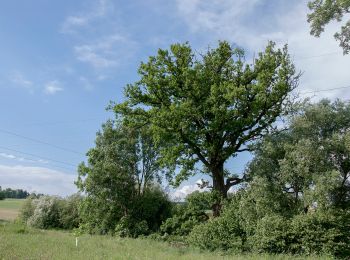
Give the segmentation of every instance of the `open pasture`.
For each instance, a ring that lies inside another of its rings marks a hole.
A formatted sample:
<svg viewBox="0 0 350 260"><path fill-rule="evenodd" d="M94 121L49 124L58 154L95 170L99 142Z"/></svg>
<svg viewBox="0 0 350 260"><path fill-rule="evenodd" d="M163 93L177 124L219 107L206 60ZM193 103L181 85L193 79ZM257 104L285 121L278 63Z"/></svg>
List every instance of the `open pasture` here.
<svg viewBox="0 0 350 260"><path fill-rule="evenodd" d="M0 220L15 220L18 215L21 207L24 201L24 199L7 199L3 200L0 200Z"/></svg>

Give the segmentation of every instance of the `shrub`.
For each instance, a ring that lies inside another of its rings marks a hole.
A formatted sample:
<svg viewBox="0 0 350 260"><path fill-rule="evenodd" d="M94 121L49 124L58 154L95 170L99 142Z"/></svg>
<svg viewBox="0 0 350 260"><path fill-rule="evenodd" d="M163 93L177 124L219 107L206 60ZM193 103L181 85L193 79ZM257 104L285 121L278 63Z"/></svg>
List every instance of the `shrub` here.
<svg viewBox="0 0 350 260"><path fill-rule="evenodd" d="M348 257L350 254L350 236L349 232L350 228L350 218L349 213L318 212L314 212L310 214L303 214L295 216L292 220L290 230L290 235L292 239L292 242L290 246L290 250L292 253L305 254L327 254L339 257Z"/></svg>
<svg viewBox="0 0 350 260"><path fill-rule="evenodd" d="M221 250L228 250L237 252L242 250L242 240L239 234L239 228L237 225L237 221L227 216L223 216L211 220L206 223L201 224L194 227L188 239L188 242L193 245L200 248L212 251L220 249Z"/></svg>
<svg viewBox="0 0 350 260"><path fill-rule="evenodd" d="M71 229L76 228L78 227L80 222L79 209L80 204L82 200L82 196L78 194L74 194L65 199L61 201L61 207L60 214L59 218L60 224L64 229Z"/></svg>
<svg viewBox="0 0 350 260"><path fill-rule="evenodd" d="M20 209L19 219L25 223L29 220L28 219L34 214L35 207L34 200L31 196L26 199L25 200L23 205L22 206L21 211Z"/></svg>
<svg viewBox="0 0 350 260"><path fill-rule="evenodd" d="M266 216L259 220L256 227L254 235L248 238L248 243L252 251L271 253L287 253L305 255L319 255L324 254L334 256L338 258L346 257L350 255L350 237L349 233L350 225L349 215L345 213L338 213L318 211L306 214L299 214L290 219L277 215Z"/></svg>
<svg viewBox="0 0 350 260"><path fill-rule="evenodd" d="M202 211L211 210L212 208L212 206L215 202L215 200L213 192L206 192L208 191L203 192L197 191L195 191L191 193L186 197L186 202L189 207L197 209Z"/></svg>
<svg viewBox="0 0 350 260"><path fill-rule="evenodd" d="M288 232L290 221L281 216L277 215L272 215L270 216L266 216L259 220L256 227L254 236L248 236L248 244L252 250L260 253L267 252L276 254L281 253L288 251L289 241L288 236Z"/></svg>
<svg viewBox="0 0 350 260"><path fill-rule="evenodd" d="M160 229L162 234L181 236L184 236L189 234L195 226L208 220L208 216L206 215L204 211L191 207L187 205L178 205L174 208L173 217L169 218L161 225Z"/></svg>
<svg viewBox="0 0 350 260"><path fill-rule="evenodd" d="M29 225L35 227L44 229L51 228L60 228L61 226L60 219L61 201L58 197L48 196L43 196L38 199L32 216L30 216L27 222Z"/></svg>
<svg viewBox="0 0 350 260"><path fill-rule="evenodd" d="M228 250L237 252L242 251L245 239L245 235L240 224L240 220L237 214L238 203L237 202L238 196L234 196L230 202L224 202L223 212L222 210L221 216L208 221L208 222L194 227L189 237L188 242L193 245L202 249L212 250Z"/></svg>
<svg viewBox="0 0 350 260"><path fill-rule="evenodd" d="M160 188L156 187L146 189L140 197L136 198L135 203L134 203L130 214L134 220L138 223L144 221L148 225L149 232L153 232L158 231L163 221L164 221L171 216L172 203L169 200L167 196Z"/></svg>
<svg viewBox="0 0 350 260"><path fill-rule="evenodd" d="M136 198L133 204L123 217L116 221L116 225L114 230L116 234L122 237L137 237L143 235L149 235L150 233L159 231L160 225L164 221L170 216L172 205L167 196L162 190L157 187L153 187L146 190Z"/></svg>
<svg viewBox="0 0 350 260"><path fill-rule="evenodd" d="M127 217L122 217L116 226L115 231L116 234L121 237L131 237L135 238L142 235L147 235L149 232L148 223L144 220L143 220L139 222L129 216L125 216Z"/></svg>

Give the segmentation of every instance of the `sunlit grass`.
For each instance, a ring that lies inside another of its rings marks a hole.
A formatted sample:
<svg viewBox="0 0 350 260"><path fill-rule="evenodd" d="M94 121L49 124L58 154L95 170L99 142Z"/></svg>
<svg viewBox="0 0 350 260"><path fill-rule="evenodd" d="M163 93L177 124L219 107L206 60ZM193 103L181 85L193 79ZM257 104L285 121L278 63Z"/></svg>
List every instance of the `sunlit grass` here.
<svg viewBox="0 0 350 260"><path fill-rule="evenodd" d="M1 221L0 224L0 259L308 259L305 257L278 256L264 255L229 255L218 252L203 252L190 248L174 245L164 242L155 241L150 239L124 239L108 236L96 236L84 235L79 238L77 248L75 244L75 238L73 234L69 232L50 230L41 230L29 228L22 224Z"/></svg>

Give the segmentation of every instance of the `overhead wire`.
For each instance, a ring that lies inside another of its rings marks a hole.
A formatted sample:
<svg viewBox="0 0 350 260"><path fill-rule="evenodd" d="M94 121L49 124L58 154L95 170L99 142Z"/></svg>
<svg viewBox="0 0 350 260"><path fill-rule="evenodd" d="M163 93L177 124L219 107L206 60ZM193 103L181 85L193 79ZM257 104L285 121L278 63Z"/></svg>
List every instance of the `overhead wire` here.
<svg viewBox="0 0 350 260"><path fill-rule="evenodd" d="M350 84L349 86L337 87L335 88L323 89L311 91L299 92L301 94L308 94L322 92L332 91L342 89L350 88Z"/></svg>
<svg viewBox="0 0 350 260"><path fill-rule="evenodd" d="M44 157L39 155L34 154L25 152L18 150L2 146L0 146L0 149L2 149L14 152L21 154L27 155L29 156L43 160L50 161L48 162L53 162L68 166L76 168L76 166L77 165L66 162L54 159L48 157Z"/></svg>
<svg viewBox="0 0 350 260"><path fill-rule="evenodd" d="M68 148L63 147L53 144L43 141L29 137L24 136L4 129L0 129L0 132L10 135L18 137L24 139L34 142L38 143L55 148L61 150L72 153L85 156L86 155L82 153Z"/></svg>
<svg viewBox="0 0 350 260"><path fill-rule="evenodd" d="M336 54L343 54L342 52L336 51L334 52L330 52L317 55L310 56L304 57L297 57L294 59L293 59L294 61L303 60L316 58L328 56Z"/></svg>

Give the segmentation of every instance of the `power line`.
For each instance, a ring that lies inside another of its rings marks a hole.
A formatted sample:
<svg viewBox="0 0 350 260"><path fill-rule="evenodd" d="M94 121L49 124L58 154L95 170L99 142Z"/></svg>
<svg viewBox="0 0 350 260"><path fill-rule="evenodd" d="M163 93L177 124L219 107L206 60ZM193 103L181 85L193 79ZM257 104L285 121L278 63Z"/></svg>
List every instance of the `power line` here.
<svg viewBox="0 0 350 260"><path fill-rule="evenodd" d="M76 168L76 165L70 163L57 160L50 158L37 155L21 151L14 149L1 146L0 145L0 149L4 149L10 151L22 154L34 157L44 160L45 160L58 163L72 167Z"/></svg>
<svg viewBox="0 0 350 260"><path fill-rule="evenodd" d="M57 149L63 150L64 151L73 153L85 156L86 155L80 152L69 149L64 147L58 146L54 144L49 143L39 140L32 138L17 134L18 133L11 132L7 130L1 129L0 128L0 132L14 136L34 142L42 144L53 147Z"/></svg>
<svg viewBox="0 0 350 260"><path fill-rule="evenodd" d="M342 86L344 87L339 87L326 89L316 90L312 91L300 92L300 94L308 94L322 92L332 91L341 89L350 88L350 86Z"/></svg>
<svg viewBox="0 0 350 260"><path fill-rule="evenodd" d="M37 126L49 126L69 124L83 123L100 120L102 121L107 119L111 117L107 116L105 115L107 114L103 114L106 116L105 118L95 117L83 119L79 119L68 121L62 121L46 122L42 122L27 124L22 125L28 127Z"/></svg>
<svg viewBox="0 0 350 260"><path fill-rule="evenodd" d="M320 57L329 56L335 54L342 54L341 52L337 51L338 52L333 52L325 53L317 55L304 57L301 57L294 59L295 61L302 60L311 59Z"/></svg>
<svg viewBox="0 0 350 260"><path fill-rule="evenodd" d="M28 127L37 126L52 126L66 124L82 123L89 122L93 121L102 120L101 118L92 118L88 119L76 120L69 121L65 121L47 122L38 123L28 124L27 124L22 125Z"/></svg>

